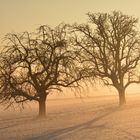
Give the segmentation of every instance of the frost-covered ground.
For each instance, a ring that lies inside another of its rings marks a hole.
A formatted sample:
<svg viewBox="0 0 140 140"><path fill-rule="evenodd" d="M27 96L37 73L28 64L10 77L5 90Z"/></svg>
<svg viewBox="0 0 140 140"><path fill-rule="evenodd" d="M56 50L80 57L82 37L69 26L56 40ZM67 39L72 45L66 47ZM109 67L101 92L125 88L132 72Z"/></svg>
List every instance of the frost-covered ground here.
<svg viewBox="0 0 140 140"><path fill-rule="evenodd" d="M21 112L12 110L3 111L2 109L0 112L0 140L21 140L19 139L28 140L87 140L140 140L140 95L128 95L127 98L127 105L121 108L118 108L118 100L117 96L108 96L96 97L80 99L69 99L49 100L47 103L47 117L40 120L36 118L37 113L37 109L36 105Z"/></svg>

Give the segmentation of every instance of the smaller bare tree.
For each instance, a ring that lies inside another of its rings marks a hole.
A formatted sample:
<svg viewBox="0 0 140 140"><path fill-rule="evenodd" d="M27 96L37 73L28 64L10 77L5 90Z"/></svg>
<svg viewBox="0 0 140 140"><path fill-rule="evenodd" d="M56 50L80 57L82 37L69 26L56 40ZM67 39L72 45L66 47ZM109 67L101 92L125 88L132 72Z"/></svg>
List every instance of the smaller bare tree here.
<svg viewBox="0 0 140 140"><path fill-rule="evenodd" d="M23 104L28 101L37 101L39 104L39 116L45 116L46 110L45 102L48 95L55 90L60 90L61 92L61 87L76 87L80 86L78 82L84 77L84 71L79 64L77 55L71 45L69 39L67 29L67 25L62 24L53 29L46 25L40 26L37 33L31 34L26 32L21 35L13 34L9 34L6 36L7 44L1 54L0 61L1 62L0 67L0 94L2 102L8 102L11 106L14 102Z"/></svg>
<svg viewBox="0 0 140 140"><path fill-rule="evenodd" d="M125 104L125 91L128 86L133 83L138 83L140 82L138 76L137 78L138 73L137 69L140 58L140 38L139 33L137 30L136 25L138 21L136 18L126 15L122 14L121 12L115 11L110 14L104 13L89 13L87 14L89 18L89 23L87 24L83 24L79 25L75 24L73 27L75 38L74 36L75 44L76 46L80 48L79 50L81 55L81 59L83 59L83 63L89 67L92 71L93 72L91 76L93 75L103 80L106 85L110 85L116 88L119 94L119 98L120 104L121 105Z"/></svg>

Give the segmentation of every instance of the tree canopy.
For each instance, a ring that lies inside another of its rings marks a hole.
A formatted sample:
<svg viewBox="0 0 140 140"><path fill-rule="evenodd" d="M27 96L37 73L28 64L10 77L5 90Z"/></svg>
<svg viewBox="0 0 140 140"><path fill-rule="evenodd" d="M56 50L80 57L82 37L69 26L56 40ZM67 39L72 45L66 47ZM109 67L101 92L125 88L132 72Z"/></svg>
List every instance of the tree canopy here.
<svg viewBox="0 0 140 140"><path fill-rule="evenodd" d="M110 14L106 13L88 13L89 22L87 23L78 25L78 24L73 25L75 43L75 45L79 47L81 52L80 53L83 60L83 63L88 63L88 66L92 69L93 73L92 75L93 75L103 80L106 85L110 85L115 87L119 93L120 99L120 104L126 103L125 102L125 90L130 84L135 83L139 83L139 78L136 71L140 58L140 37L136 25L138 21L139 20L131 16L126 15L118 11L114 11Z"/></svg>
<svg viewBox="0 0 140 140"><path fill-rule="evenodd" d="M79 87L79 82L84 76L84 71L79 64L77 55L74 49L73 49L69 40L68 29L67 31L68 26L64 24L61 24L54 29L46 25L44 25L39 27L37 32L33 33L25 32L21 35L13 34L9 34L6 36L7 44L4 49L1 53L0 62L1 60L0 69L0 93L3 102L7 101L11 104L15 102L18 103L22 103L22 104L26 101L30 101L34 100L39 102L39 107L40 107L39 111L40 115L45 115L45 104L46 98L48 94L57 90L61 91L61 87Z"/></svg>

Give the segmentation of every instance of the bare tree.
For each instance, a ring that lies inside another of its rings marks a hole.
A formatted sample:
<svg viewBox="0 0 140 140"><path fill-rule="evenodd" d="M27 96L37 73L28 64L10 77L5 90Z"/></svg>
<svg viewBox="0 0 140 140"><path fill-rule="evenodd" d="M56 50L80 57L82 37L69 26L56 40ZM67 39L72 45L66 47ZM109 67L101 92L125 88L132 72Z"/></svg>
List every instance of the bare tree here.
<svg viewBox="0 0 140 140"><path fill-rule="evenodd" d="M37 101L39 104L39 116L45 116L46 112L46 108L45 103L47 97L51 92L55 92L56 89L61 91L62 87L76 87L80 86L78 82L84 77L84 70L81 70L78 60L77 55L69 42L67 30L67 25L62 24L53 29L46 25L40 26L38 32L30 34L31 33L26 32L20 35L14 34L9 34L6 36L7 44L1 54L0 61L1 61L0 68L1 66L0 73L0 96L2 102L6 102L10 105L14 103L21 103L23 104L28 101Z"/></svg>
<svg viewBox="0 0 140 140"><path fill-rule="evenodd" d="M120 104L121 105L125 104L125 91L128 86L133 83L139 83L140 81L139 80L137 68L139 62L140 56L140 40L139 33L137 30L136 25L138 21L137 19L131 16L125 15L118 11L115 11L110 14L104 13L89 13L87 14L89 18L89 23L80 25L76 24L73 26L74 32L74 37L75 45L80 47L79 51L81 55L81 59L83 59L83 63L89 67L92 71L93 72L91 76L93 75L103 80L106 85L110 85L116 88L119 94L119 98Z"/></svg>

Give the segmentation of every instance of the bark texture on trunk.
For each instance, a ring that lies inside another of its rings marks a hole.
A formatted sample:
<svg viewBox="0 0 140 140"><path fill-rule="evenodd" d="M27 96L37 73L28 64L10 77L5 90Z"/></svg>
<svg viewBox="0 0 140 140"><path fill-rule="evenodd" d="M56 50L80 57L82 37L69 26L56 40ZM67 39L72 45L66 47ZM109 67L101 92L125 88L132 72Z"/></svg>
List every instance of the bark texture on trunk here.
<svg viewBox="0 0 140 140"><path fill-rule="evenodd" d="M46 100L46 96L42 96L41 98L40 96L39 103L39 117L45 117L46 115L46 102L45 104Z"/></svg>
<svg viewBox="0 0 140 140"><path fill-rule="evenodd" d="M123 88L122 90L118 90L119 92L119 105L121 106L125 104L126 104L125 94L125 90Z"/></svg>

